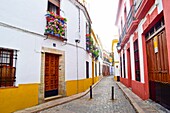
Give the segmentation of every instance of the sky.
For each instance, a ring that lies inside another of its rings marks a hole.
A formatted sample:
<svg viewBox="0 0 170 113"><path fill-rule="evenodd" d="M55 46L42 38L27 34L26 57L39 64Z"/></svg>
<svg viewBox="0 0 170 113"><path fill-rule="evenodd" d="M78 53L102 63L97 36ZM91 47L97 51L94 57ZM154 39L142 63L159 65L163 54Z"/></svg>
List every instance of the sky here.
<svg viewBox="0 0 170 113"><path fill-rule="evenodd" d="M119 0L90 0L90 15L92 22L92 27L94 30L94 31L99 37L102 43L104 49L110 52L111 52L111 50L112 40L114 39L114 35L116 32L115 23L117 11L118 3Z"/></svg>

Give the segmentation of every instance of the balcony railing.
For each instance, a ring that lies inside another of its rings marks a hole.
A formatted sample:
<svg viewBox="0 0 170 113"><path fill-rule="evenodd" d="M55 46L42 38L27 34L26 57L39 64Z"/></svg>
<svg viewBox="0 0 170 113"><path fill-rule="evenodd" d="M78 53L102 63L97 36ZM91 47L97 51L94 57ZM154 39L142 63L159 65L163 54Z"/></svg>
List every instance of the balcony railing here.
<svg viewBox="0 0 170 113"><path fill-rule="evenodd" d="M126 22L123 29L122 28L122 33L119 38L120 42L122 41L126 34Z"/></svg>
<svg viewBox="0 0 170 113"><path fill-rule="evenodd" d="M134 0L134 4L135 8L134 6L134 10L136 13L141 4L143 0Z"/></svg>
<svg viewBox="0 0 170 113"><path fill-rule="evenodd" d="M66 18L60 17L62 16L57 15L52 12L50 12L48 11L46 15L44 16L46 16L47 24L45 31L45 33L43 34L47 35L63 40L67 40L66 37L66 31L67 25L66 21L67 22Z"/></svg>
<svg viewBox="0 0 170 113"><path fill-rule="evenodd" d="M120 43L121 43L125 36L127 32L127 28L128 30L129 28L130 27L132 23L135 19L134 15L135 15L134 7L135 7L133 4L130 10L126 19L126 22L122 30L122 33L119 38Z"/></svg>
<svg viewBox="0 0 170 113"><path fill-rule="evenodd" d="M134 16L134 4L131 8L127 17L127 22L126 20L127 25L127 29L131 24L134 19L135 19Z"/></svg>
<svg viewBox="0 0 170 113"><path fill-rule="evenodd" d="M93 38L89 35L91 34L86 34L86 50L87 52L92 54L92 57L96 60L98 60L99 54L100 53L99 48L95 45L94 44Z"/></svg>

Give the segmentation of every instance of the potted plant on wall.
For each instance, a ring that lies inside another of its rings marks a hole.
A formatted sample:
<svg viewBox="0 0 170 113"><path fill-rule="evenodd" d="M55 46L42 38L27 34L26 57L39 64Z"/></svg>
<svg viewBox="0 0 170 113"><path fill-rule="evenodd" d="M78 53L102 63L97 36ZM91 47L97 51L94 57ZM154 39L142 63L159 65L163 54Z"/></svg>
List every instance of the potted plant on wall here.
<svg viewBox="0 0 170 113"><path fill-rule="evenodd" d="M66 27L67 27L66 24L67 21L66 18L64 18L56 14L55 14L52 12L47 11L47 14L44 16L46 16L47 24L45 31L45 33L43 34L47 35L51 35L59 38L63 38L65 37Z"/></svg>

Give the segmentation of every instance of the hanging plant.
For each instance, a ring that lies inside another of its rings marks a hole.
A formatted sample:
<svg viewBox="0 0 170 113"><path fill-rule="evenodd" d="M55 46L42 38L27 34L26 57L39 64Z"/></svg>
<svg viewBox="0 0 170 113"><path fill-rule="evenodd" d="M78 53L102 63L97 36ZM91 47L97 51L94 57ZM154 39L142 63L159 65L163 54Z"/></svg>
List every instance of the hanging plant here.
<svg viewBox="0 0 170 113"><path fill-rule="evenodd" d="M64 37L65 35L65 31L67 26L66 25L67 19L60 16L56 14L55 14L52 12L47 11L47 14L44 16L46 16L47 24L45 31L44 35L45 33L45 35L49 34L59 37Z"/></svg>

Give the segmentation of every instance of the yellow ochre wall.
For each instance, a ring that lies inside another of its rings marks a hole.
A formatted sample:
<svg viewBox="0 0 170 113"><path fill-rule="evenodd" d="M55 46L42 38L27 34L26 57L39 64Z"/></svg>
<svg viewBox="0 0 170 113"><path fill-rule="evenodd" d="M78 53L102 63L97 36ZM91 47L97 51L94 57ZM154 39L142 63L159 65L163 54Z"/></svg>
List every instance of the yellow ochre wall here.
<svg viewBox="0 0 170 113"><path fill-rule="evenodd" d="M9 113L22 109L33 106L38 104L38 90L39 84L22 84L17 87L11 88L1 88L0 91L0 113Z"/></svg>
<svg viewBox="0 0 170 113"><path fill-rule="evenodd" d="M70 96L76 94L77 94L77 80L69 80L71 81L66 81L66 96ZM86 91L92 84L92 78L87 78L89 79L84 79L78 80L78 93L80 93ZM97 82L99 79L99 77L94 77L94 82Z"/></svg>

